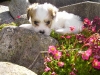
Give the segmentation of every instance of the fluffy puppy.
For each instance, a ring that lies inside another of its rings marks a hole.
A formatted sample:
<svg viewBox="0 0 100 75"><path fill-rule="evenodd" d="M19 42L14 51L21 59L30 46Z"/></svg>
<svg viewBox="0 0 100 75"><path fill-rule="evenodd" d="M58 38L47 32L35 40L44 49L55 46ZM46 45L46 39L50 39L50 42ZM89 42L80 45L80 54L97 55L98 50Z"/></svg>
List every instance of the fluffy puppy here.
<svg viewBox="0 0 100 75"><path fill-rule="evenodd" d="M35 3L31 5L30 5L28 9L27 10L27 16L29 20L31 23L31 24L22 25L19 27L25 27L23 28L31 29L32 31L32 29L36 32L38 32L46 35L50 35L51 31L51 28L52 22L58 10L56 7L50 4L46 3L42 4Z"/></svg>
<svg viewBox="0 0 100 75"><path fill-rule="evenodd" d="M22 25L19 27L23 27L28 29L35 30L35 31L46 35L50 35L52 29L53 30L54 30L59 33L63 34L70 33L77 33L81 31L82 31L82 25L83 25L79 17L73 14L68 13L64 11L62 12L58 12L58 9L53 5L48 3L40 4L36 3L31 5L30 5L28 9L27 10L27 16L29 20L31 23L31 24Z"/></svg>

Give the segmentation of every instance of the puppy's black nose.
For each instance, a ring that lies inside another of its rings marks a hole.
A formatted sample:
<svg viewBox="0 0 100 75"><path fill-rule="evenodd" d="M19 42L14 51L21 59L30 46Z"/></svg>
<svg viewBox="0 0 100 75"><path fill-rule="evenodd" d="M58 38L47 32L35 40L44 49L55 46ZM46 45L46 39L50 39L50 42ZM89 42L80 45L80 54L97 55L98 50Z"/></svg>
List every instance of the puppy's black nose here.
<svg viewBox="0 0 100 75"><path fill-rule="evenodd" d="M38 32L44 34L46 32L43 30L41 30Z"/></svg>

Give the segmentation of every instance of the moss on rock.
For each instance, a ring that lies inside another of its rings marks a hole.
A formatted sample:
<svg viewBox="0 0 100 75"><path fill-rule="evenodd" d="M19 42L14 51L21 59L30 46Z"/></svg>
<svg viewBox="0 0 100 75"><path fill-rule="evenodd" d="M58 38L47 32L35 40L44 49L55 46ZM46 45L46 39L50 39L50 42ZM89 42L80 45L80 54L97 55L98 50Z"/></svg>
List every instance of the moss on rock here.
<svg viewBox="0 0 100 75"><path fill-rule="evenodd" d="M5 23L0 25L0 29L1 31L4 27L11 26L18 26L16 23L12 22L8 24Z"/></svg>

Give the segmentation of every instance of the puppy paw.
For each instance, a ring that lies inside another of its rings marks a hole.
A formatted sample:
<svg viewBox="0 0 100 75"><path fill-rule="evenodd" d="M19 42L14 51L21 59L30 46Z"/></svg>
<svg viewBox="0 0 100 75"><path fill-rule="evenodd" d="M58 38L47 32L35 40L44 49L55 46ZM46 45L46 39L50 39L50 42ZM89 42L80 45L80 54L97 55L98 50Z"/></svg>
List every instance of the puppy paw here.
<svg viewBox="0 0 100 75"><path fill-rule="evenodd" d="M61 33L65 30L63 29L59 29L55 30L55 32Z"/></svg>
<svg viewBox="0 0 100 75"><path fill-rule="evenodd" d="M63 29L65 28L61 29L58 29L54 31L61 34L67 34L68 33L69 34L74 32L70 31L70 29L65 29L67 28Z"/></svg>

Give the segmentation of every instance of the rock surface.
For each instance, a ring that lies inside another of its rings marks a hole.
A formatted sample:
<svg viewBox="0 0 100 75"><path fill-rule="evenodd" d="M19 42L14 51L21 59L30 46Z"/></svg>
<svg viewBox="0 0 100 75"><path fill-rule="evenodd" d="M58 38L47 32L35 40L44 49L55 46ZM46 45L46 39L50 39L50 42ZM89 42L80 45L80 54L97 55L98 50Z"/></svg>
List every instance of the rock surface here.
<svg viewBox="0 0 100 75"><path fill-rule="evenodd" d="M100 2L100 0L91 0L93 1Z"/></svg>
<svg viewBox="0 0 100 75"><path fill-rule="evenodd" d="M4 1L0 2L0 5L8 6L10 1L10 0L5 1L3 0ZM1 1L2 0L0 0L0 1Z"/></svg>
<svg viewBox="0 0 100 75"><path fill-rule="evenodd" d="M22 66L17 65L9 62L0 62L0 75L37 75L37 74L33 72L30 70L29 70L26 68Z"/></svg>
<svg viewBox="0 0 100 75"><path fill-rule="evenodd" d="M8 5L9 1L6 3L0 3L0 24L13 22L14 21L10 14L9 9L9 7L5 5ZM4 4L4 5L3 6L3 4Z"/></svg>
<svg viewBox="0 0 100 75"><path fill-rule="evenodd" d="M16 17L22 15L26 13L26 10L29 5L29 1L27 0L11 0L10 4L9 5L9 10L14 19L16 19Z"/></svg>
<svg viewBox="0 0 100 75"><path fill-rule="evenodd" d="M32 70L37 73L38 73L43 70L44 65L43 64L43 58L45 53L41 53L41 51L46 51L48 50L48 46L57 44L57 41L51 37L49 36L43 35L30 30L25 29L17 27L12 26L10 27L6 27L0 31L0 61L8 61L24 66L31 69Z"/></svg>
<svg viewBox="0 0 100 75"><path fill-rule="evenodd" d="M92 19L97 16L100 17L100 3L96 2L93 2L88 1L79 3L76 4L70 5L63 7L59 8L61 12L62 11L64 10L70 13L73 13L80 16L81 18L82 16L82 19L86 18L86 17L90 19Z"/></svg>
<svg viewBox="0 0 100 75"><path fill-rule="evenodd" d="M22 24L30 24L29 19L28 21L27 16L28 15L24 14L20 16L20 18L14 20L14 22L18 24L18 26Z"/></svg>
<svg viewBox="0 0 100 75"><path fill-rule="evenodd" d="M46 2L51 3L58 7L64 6L77 3L87 1L89 0L28 0L32 3L36 2L40 3L42 3Z"/></svg>

